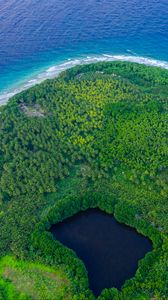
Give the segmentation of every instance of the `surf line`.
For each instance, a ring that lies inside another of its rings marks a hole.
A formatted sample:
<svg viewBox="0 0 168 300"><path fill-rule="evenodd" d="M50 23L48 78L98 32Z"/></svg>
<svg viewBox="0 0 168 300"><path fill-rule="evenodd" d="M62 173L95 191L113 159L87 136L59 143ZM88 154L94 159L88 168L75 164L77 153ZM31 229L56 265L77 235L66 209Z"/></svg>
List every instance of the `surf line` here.
<svg viewBox="0 0 168 300"><path fill-rule="evenodd" d="M6 104L11 97L37 84L38 84L47 79L51 79L58 76L61 72L71 68L75 66L80 65L99 62L121 61L140 63L138 64L144 64L149 66L153 66L163 68L168 70L168 62L166 61L162 61L150 58L138 56L128 55L117 55L104 54L96 56L91 55L84 58L68 59L64 62L50 67L37 75L33 78L31 78L14 88L8 90L0 94L0 105L2 105Z"/></svg>

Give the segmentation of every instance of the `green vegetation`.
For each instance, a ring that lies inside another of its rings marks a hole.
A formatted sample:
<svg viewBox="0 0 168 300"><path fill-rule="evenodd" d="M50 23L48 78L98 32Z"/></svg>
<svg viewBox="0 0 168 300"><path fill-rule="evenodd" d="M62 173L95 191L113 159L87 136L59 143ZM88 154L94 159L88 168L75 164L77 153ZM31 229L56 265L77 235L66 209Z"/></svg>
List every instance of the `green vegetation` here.
<svg viewBox="0 0 168 300"><path fill-rule="evenodd" d="M168 83L168 71L136 64L120 62L112 62L80 66L67 71L54 80L48 80L12 98L6 106L0 108L0 256L8 256L2 259L0 265L0 299L38 299L43 299L42 293L47 291L48 299L69 299L78 300L95 299L88 286L87 272L82 262L76 257L75 253L54 240L48 230L52 224L61 221L79 211L92 207L98 207L107 212L113 212L117 220L134 227L153 241L153 251L145 256L133 278L125 283L120 292L113 288L103 291L98 300L131 300L151 299L160 300L168 299L168 204L167 200L168 186ZM35 268L38 274L34 276ZM30 292L27 283L31 285Z"/></svg>
<svg viewBox="0 0 168 300"><path fill-rule="evenodd" d="M1 262L1 268L0 273L2 277L9 281L1 281L1 284L4 285L6 292L6 298L13 299L37 299L41 300L60 299L72 299L71 288L70 284L68 279L62 271L54 270L54 268L50 268L38 263L26 263L22 261L18 261L10 257L5 257Z"/></svg>

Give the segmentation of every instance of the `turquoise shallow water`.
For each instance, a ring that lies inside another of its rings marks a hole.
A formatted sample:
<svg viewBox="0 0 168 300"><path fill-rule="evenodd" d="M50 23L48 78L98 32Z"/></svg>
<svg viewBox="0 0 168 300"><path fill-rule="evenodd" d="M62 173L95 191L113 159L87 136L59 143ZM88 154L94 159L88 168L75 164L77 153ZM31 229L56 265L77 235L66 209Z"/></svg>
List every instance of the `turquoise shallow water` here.
<svg viewBox="0 0 168 300"><path fill-rule="evenodd" d="M76 0L39 0L0 0L0 103L4 102L15 93L45 79L57 75L61 70L79 63L85 63L100 60L125 59L164 67L168 68L168 4L167 0L145 0L141 2L137 0L90 0L81 2Z"/></svg>

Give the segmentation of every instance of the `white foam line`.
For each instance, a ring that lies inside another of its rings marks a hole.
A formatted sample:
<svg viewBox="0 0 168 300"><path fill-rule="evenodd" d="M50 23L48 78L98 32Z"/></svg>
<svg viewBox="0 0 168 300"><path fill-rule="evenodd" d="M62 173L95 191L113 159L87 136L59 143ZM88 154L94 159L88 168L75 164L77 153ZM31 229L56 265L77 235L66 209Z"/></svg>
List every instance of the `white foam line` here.
<svg viewBox="0 0 168 300"><path fill-rule="evenodd" d="M63 63L56 65L51 67L39 74L35 77L28 80L18 87L9 91L6 91L0 94L0 105L2 105L6 104L9 99L16 94L33 86L39 83L40 83L46 79L50 79L55 77L59 75L61 72L77 65L93 63L99 62L114 61L126 61L133 62L150 66L154 66L166 69L168 70L168 62L166 61L161 61L150 58L137 56L129 55L117 55L101 54L103 55L95 56L86 56L86 58L76 59L69 59Z"/></svg>

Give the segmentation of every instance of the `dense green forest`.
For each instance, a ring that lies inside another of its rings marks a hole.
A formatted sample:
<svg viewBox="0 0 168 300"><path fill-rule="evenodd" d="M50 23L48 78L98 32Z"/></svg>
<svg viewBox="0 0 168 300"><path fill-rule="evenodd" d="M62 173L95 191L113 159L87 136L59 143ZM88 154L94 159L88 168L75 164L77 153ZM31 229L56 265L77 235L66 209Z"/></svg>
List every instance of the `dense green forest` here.
<svg viewBox="0 0 168 300"><path fill-rule="evenodd" d="M153 251L149 253L140 261L138 269L134 277L126 281L120 292L115 287L103 290L97 300L168 300L168 155L168 70L123 62L109 62L78 66L62 73L59 77L42 83L11 98L7 105L0 108L0 258L0 300L34 300L38 299L59 300L92 300L96 298L89 289L89 283L86 268L73 251L65 247L59 242L55 240L49 230L51 225L90 207L98 207L108 213L113 213L118 221L134 227L137 231L150 238L153 243Z"/></svg>

